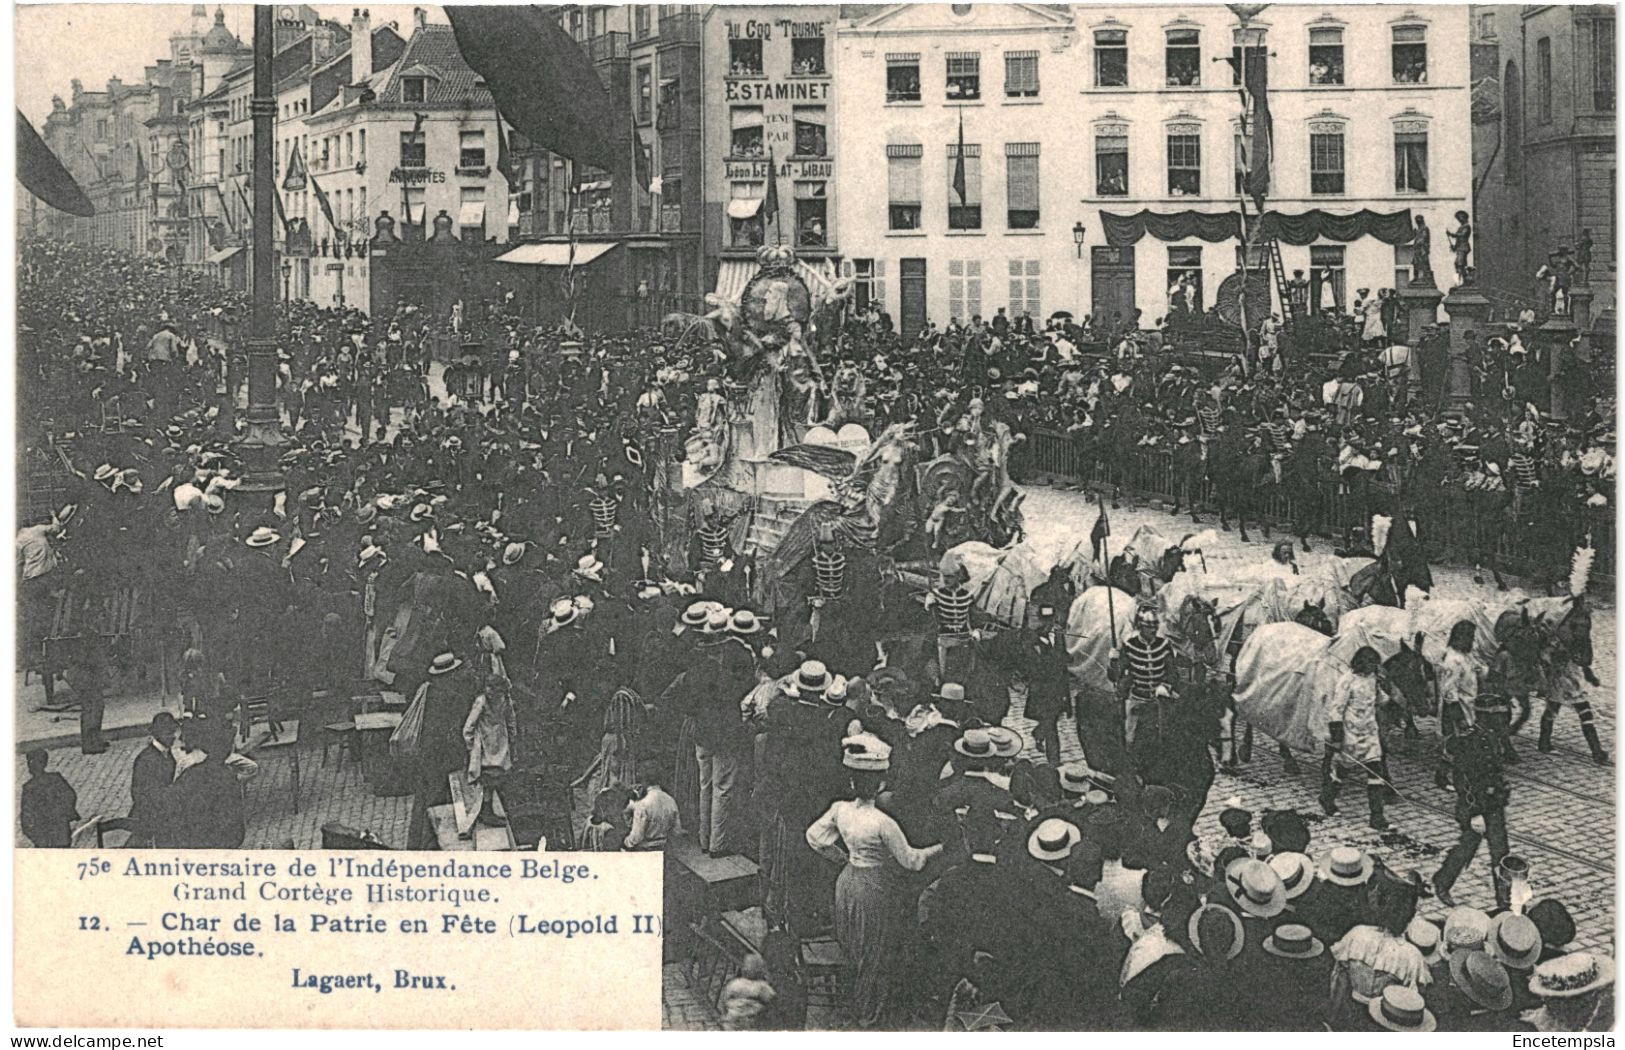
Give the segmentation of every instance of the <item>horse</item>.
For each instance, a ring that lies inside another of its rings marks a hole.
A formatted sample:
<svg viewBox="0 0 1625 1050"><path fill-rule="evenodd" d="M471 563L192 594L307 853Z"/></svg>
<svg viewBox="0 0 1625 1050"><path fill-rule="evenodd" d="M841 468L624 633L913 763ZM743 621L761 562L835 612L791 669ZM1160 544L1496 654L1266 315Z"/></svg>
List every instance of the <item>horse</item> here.
<svg viewBox="0 0 1625 1050"><path fill-rule="evenodd" d="M1180 514L1182 503L1188 508L1193 524L1201 524L1197 506L1206 472L1206 462L1202 443L1183 439L1176 445L1172 453L1172 493L1174 501L1171 513L1176 516Z"/></svg>
<svg viewBox="0 0 1625 1050"><path fill-rule="evenodd" d="M1236 517L1242 541L1249 542L1245 521L1253 511L1267 478L1273 479L1268 457L1264 455L1260 443L1233 426L1222 434L1209 459L1208 472L1219 511L1221 528L1228 532L1232 513ZM1265 536L1269 537L1269 525L1253 515L1263 527Z"/></svg>
<svg viewBox="0 0 1625 1050"><path fill-rule="evenodd" d="M1329 470L1330 458L1323 443L1310 440L1296 442L1283 464L1282 485L1287 504L1291 509L1291 525L1293 533L1298 537L1305 552L1310 552L1309 535L1323 524L1325 516L1324 481Z"/></svg>

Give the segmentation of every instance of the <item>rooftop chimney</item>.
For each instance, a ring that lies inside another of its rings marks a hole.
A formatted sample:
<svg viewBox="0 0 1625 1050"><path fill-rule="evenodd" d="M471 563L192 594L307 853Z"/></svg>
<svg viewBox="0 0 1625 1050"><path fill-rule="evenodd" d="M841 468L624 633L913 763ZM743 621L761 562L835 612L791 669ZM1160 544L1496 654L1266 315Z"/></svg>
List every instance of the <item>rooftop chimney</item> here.
<svg viewBox="0 0 1625 1050"><path fill-rule="evenodd" d="M422 29L426 27L426 12L424 8L416 6L413 10L414 27L414 31Z"/></svg>
<svg viewBox="0 0 1625 1050"><path fill-rule="evenodd" d="M350 34L351 68L350 83L358 83L370 77L373 72L373 60L372 33L369 10L353 9Z"/></svg>

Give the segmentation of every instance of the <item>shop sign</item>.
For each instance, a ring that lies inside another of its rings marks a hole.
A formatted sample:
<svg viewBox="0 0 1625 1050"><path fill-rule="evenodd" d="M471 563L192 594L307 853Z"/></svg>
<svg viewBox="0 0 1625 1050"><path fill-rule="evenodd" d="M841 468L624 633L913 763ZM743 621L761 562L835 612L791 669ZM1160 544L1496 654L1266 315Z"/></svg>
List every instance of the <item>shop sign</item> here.
<svg viewBox="0 0 1625 1050"><path fill-rule="evenodd" d="M778 101L805 102L828 102L830 82L826 79L777 81L767 80L729 80L725 82L725 98L728 103L739 103Z"/></svg>
<svg viewBox="0 0 1625 1050"><path fill-rule="evenodd" d="M439 184L447 182L447 176L445 170L408 168L395 167L391 172L387 182L392 184L421 185L431 183Z"/></svg>

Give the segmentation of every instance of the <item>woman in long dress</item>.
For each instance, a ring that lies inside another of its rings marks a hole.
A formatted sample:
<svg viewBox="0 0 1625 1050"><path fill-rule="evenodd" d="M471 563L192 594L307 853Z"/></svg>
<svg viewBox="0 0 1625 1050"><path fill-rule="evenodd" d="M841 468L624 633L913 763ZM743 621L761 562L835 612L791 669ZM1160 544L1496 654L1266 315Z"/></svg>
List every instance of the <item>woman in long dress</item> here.
<svg viewBox="0 0 1625 1050"><path fill-rule="evenodd" d="M898 823L876 805L889 765L890 748L874 736L862 734L843 741L846 752L843 763L851 772L852 799L837 801L805 831L807 844L820 855L844 864L835 886L835 937L855 969L854 1012L859 1025L867 1027L880 1023L889 999L894 970L912 910L905 898L906 873L919 871L944 848L939 844L918 849L910 845Z"/></svg>

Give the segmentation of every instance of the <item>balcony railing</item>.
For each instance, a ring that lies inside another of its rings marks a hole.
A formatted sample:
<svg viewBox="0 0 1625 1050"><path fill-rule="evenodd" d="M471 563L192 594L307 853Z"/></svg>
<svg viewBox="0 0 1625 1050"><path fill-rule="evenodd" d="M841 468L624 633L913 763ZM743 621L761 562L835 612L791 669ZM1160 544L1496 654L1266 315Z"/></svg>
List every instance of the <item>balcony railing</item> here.
<svg viewBox="0 0 1625 1050"><path fill-rule="evenodd" d="M622 31L614 31L589 39L587 48L589 57L593 62L597 62L628 58L629 53L629 34Z"/></svg>

